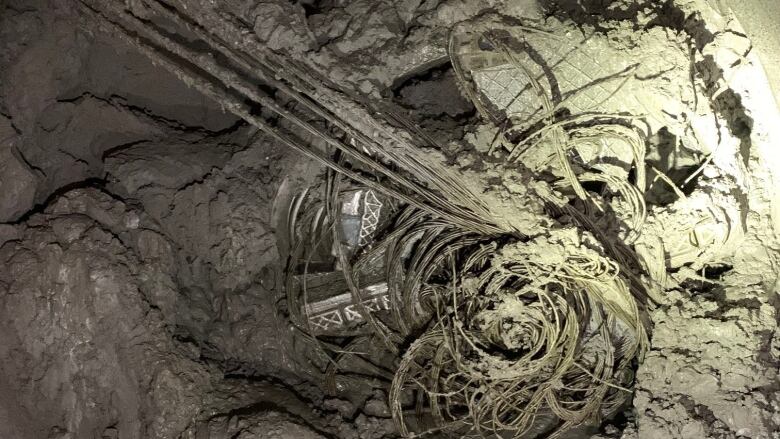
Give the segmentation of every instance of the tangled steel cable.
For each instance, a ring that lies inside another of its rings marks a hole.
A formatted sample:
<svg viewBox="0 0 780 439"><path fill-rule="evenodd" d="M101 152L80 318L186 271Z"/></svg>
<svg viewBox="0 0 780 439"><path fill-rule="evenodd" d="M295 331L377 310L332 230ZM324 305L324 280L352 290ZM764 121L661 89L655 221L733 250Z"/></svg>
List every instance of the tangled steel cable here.
<svg viewBox="0 0 780 439"><path fill-rule="evenodd" d="M613 413L631 392L625 388L631 384L630 364L645 344L644 330L637 318L638 311L616 265L595 251L578 244L573 230L561 231L527 242L508 243L489 253L476 250L458 269L453 265L449 284L435 296L435 317L426 331L405 353L392 385L391 400L399 430L406 434L408 430L401 416L400 393L404 387L416 387L425 395L436 423L461 433L511 432L515 438L534 432L556 438L571 427Z"/></svg>
<svg viewBox="0 0 780 439"><path fill-rule="evenodd" d="M580 181L602 182L622 197L632 213L622 222L629 244L644 223L644 146L632 130L615 126L579 126L577 116L562 121L554 118L557 104L546 97L546 90L505 42L488 34L495 49L526 74L543 103L543 126L513 147L532 148L551 142L562 178L552 185L525 174L511 192L446 167L446 160L422 152L415 142L423 140L410 123L392 129L386 113L377 114L372 103L352 96L267 48L233 16L208 2L189 8L174 1L144 0L133 2L132 11L122 0L80 0L89 14L144 53L269 135L273 139L331 168L321 198L304 193L293 201L289 216L286 274L287 316L300 333L329 358L323 374L332 382L348 356L359 358L380 376L390 376L390 408L400 434L407 436L440 430L461 436L497 434L518 437L558 437L573 426L597 420L614 412L631 392L633 362L641 358L647 342L638 304L646 294L628 248L605 238L599 224L605 203L602 194L589 192ZM314 253L329 255L331 248L353 306L358 330L331 337L315 334L305 313L309 301L308 274ZM372 243L348 250L340 210L346 190L372 190L395 202L395 209ZM584 170L570 163L574 143L595 141L614 135L633 146L637 180L633 183L596 170ZM359 343L377 340L396 359L390 371L351 349ZM379 275L387 289L387 313L368 306L365 295L366 279ZM183 42L149 15L187 29L200 43ZM575 205L552 189L557 184L581 201ZM264 119L257 107L267 110L284 123ZM409 414L408 394L416 404L413 416ZM135 15L139 7L149 16ZM511 154L504 169L511 169ZM284 105L275 96L286 96Z"/></svg>

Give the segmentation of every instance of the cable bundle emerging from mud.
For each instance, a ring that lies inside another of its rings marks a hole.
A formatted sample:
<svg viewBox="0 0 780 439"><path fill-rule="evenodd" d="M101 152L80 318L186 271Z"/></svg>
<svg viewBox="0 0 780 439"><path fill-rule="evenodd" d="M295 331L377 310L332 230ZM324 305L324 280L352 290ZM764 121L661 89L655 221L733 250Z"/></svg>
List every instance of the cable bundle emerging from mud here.
<svg viewBox="0 0 780 439"><path fill-rule="evenodd" d="M544 214L541 206L552 199L526 188L536 183L530 177L515 186L517 193L487 193L488 182L471 180L447 167L442 157L422 152L416 143L425 137L403 122L409 133L403 135L369 103L358 100L252 39L238 21L213 10L203 15L156 0L132 2L142 13L186 29L200 43L189 44L150 18L140 17L122 1L81 0L86 11L144 53L267 134L270 138L331 168L323 199L304 207L305 194L292 201L287 230L290 246L286 275L287 312L292 323L329 357L326 376L333 379L344 356L360 357L351 350L359 340L370 344L377 339L396 360L390 390L391 413L402 435L428 432L428 424L457 435L484 434L558 437L569 428L613 413L630 392L632 364L646 349L646 337L635 298L644 294L639 281L631 273L625 251L570 224L598 233L589 216L564 202L554 206L570 225L564 226ZM545 98L543 125L526 146L538 146L543 139L550 140L563 177L560 181L581 200L592 201L579 180L602 182L622 195L634 213L625 239L631 241L644 221L642 144L621 127L572 127L553 118L556 108ZM309 262L323 241L330 244L354 308L370 334L349 333L327 339L314 333L304 312L309 304L307 286ZM350 178L360 190L373 190L399 203L389 224L370 246L350 250L345 247L339 207L344 190L340 175ZM634 149L638 182L635 186L605 173L578 172L569 162L570 143L599 141L609 135L627 139ZM381 262L391 316L380 318L365 303L363 278L377 259ZM417 396L416 416L408 416L402 400L411 391ZM524 66L499 39L491 43L520 68ZM528 71L535 92L546 98L543 88ZM270 121L257 108L274 115Z"/></svg>

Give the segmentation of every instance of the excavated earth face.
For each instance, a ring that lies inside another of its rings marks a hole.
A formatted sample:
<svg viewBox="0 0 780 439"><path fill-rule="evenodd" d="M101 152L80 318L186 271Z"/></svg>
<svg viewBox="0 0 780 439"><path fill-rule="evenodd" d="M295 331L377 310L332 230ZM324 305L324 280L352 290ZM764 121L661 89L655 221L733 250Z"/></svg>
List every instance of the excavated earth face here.
<svg viewBox="0 0 780 439"><path fill-rule="evenodd" d="M396 438L385 382L359 375L344 375L332 390L303 365L299 340L279 313L282 260L277 240L275 198L287 188L319 183L325 169L272 140L99 27L73 0L6 0L0 10L0 438ZM573 0L241 1L179 1L195 14L230 13L267 45L313 68L343 87L389 103L445 146L434 154L468 175L503 177L492 165L506 152L491 147L497 128L469 100L464 86L474 89L496 114L514 113L520 122L534 116L533 96L506 97L517 78L501 63L472 64L473 83L460 84L447 55L449 33L531 25L565 41L559 45L543 34L529 35L528 42L552 66L568 111L627 112L646 116L642 134L647 140L647 221L635 247L659 302L646 310L650 349L637 365L634 397L619 414L596 428L577 430L571 437L614 438L776 438L780 427L780 352L778 263L780 160L771 147L780 141L780 116L762 67L742 25L720 3L701 0L640 1ZM583 146L577 154L595 169L627 172L630 153L620 143ZM556 175L543 148L516 158L516 166ZM532 215L507 213L515 223L533 223ZM143 18L143 1L129 1L128 8ZM577 45L576 56L562 55L561 46ZM511 193L515 184L507 178L500 183ZM615 240L626 238L619 226Z"/></svg>

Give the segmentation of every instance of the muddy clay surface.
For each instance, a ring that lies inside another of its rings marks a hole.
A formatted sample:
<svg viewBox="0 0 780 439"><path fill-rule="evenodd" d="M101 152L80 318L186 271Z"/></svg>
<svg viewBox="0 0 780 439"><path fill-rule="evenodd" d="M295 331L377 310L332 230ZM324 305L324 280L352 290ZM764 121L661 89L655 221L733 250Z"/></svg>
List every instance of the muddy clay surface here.
<svg viewBox="0 0 780 439"><path fill-rule="evenodd" d="M0 438L399 438L391 417L386 383L355 374L343 376L331 390L302 361L298 338L278 312L283 264L274 206L280 188L318 184L325 167L279 144L100 27L74 0L7 0L0 4ZM584 57L556 73L568 80L558 88L574 107L647 114L647 224L635 245L658 299L646 312L650 348L636 367L635 393L617 415L568 434L572 438L777 438L780 427L780 302L779 291L780 183L780 115L757 54L744 28L726 8L700 0L648 1L488 0L226 1L180 1L193 11L219 10L236 17L270 48L288 54L341 86L386 103L439 141L443 149L429 153L467 175L501 176L493 150L495 126L474 106L447 57L449 32L528 23L582 44ZM630 80L604 80L598 95L576 93L596 77L628 71ZM480 89L493 112L507 109L500 92L489 88L487 73ZM506 212L508 222L532 229L547 225L530 214ZM619 163L598 163L598 153L583 147L578 153L598 169L627 169ZM554 174L542 153L522 157L523 166ZM541 56L555 57L552 45L536 35ZM623 240L627 232L621 224L603 224ZM130 1L128 8L143 17L143 2ZM507 194L525 191L504 181ZM529 119L532 112L522 105L516 112ZM618 151L610 157L624 158L631 153Z"/></svg>

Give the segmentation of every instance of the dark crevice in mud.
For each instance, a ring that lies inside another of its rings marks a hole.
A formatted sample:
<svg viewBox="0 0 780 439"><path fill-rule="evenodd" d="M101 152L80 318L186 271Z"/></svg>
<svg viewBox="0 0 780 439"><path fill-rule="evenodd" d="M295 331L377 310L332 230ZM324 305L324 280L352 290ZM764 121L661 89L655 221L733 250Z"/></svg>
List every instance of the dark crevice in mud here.
<svg viewBox="0 0 780 439"><path fill-rule="evenodd" d="M657 206L661 207L671 205L680 198L675 189L670 187L670 183L656 174L656 170L668 178L683 195L690 196L697 188L702 175L699 171L701 166L706 160L702 160L696 164L677 167L663 167L651 161L648 161L649 166L646 172L648 179L648 186L645 195L646 203L651 206ZM696 171L699 174L693 175Z"/></svg>
<svg viewBox="0 0 780 439"><path fill-rule="evenodd" d="M750 158L752 145L751 136L753 129L753 120L747 113L742 103L742 98L731 89L727 89L720 94L715 100L713 104L714 109L726 120L728 128L734 136L740 139L740 155L746 168L748 167ZM710 60L709 62L715 63Z"/></svg>
<svg viewBox="0 0 780 439"><path fill-rule="evenodd" d="M396 80L391 88L385 91L386 97L390 98L385 106L401 108L398 112L408 118L421 128L423 132L433 139L437 139L437 144L445 144L453 140L461 139L468 127L475 125L479 120L476 108L460 91L452 65L446 59L439 63L433 64L424 70L418 70L412 74L408 74Z"/></svg>
<svg viewBox="0 0 780 439"><path fill-rule="evenodd" d="M776 406L773 402L777 400L775 396L780 389L780 382L776 382L774 385L751 389L752 392L762 396L764 401L757 400L756 404L762 408L765 413L760 416L760 421L767 431L777 431L777 425L771 415L767 415L777 411ZM763 359L770 369L776 370L780 362L776 359L764 358L770 354L763 350L758 357ZM772 334L767 334L769 341L765 346L771 343Z"/></svg>
<svg viewBox="0 0 780 439"><path fill-rule="evenodd" d="M753 128L753 120L742 103L742 98L732 89L726 86L727 82L724 72L717 64L710 54L697 61L692 61L695 72L704 81L707 95L712 101L712 110L724 119L730 132L740 140L740 151L744 163L747 168L751 152L752 145L751 136ZM686 16L683 10L671 3L666 9L663 17L670 17L670 20L662 22L663 26L687 33L697 51L701 51L708 45L715 41L715 35L707 29L706 24L701 16L697 13Z"/></svg>
<svg viewBox="0 0 780 439"><path fill-rule="evenodd" d="M320 411L314 407L322 406L321 402L304 395L296 386L284 382L277 378L270 376L246 376L233 374L229 375L225 374L224 379L228 382L235 381L249 384L258 389L262 395L261 400L248 406L236 408L227 413L228 416L244 416L269 412L277 412L291 417L297 423L313 430L328 438L337 438L333 434L332 425L326 424L315 410Z"/></svg>
<svg viewBox="0 0 780 439"><path fill-rule="evenodd" d="M607 186L606 183L595 181L586 181L581 183L582 186L586 191L598 194L603 194Z"/></svg>
<svg viewBox="0 0 780 439"><path fill-rule="evenodd" d="M299 5L303 8L306 18L310 17L314 15L323 14L327 13L331 10L336 6L336 2L332 0L292 0L292 4Z"/></svg>
<svg viewBox="0 0 780 439"><path fill-rule="evenodd" d="M4 9L11 12L17 14L32 13L38 10L33 6L29 6L24 4L24 2L19 2L22 4L15 4L9 1L10 2L5 2L0 6L0 10Z"/></svg>
<svg viewBox="0 0 780 439"><path fill-rule="evenodd" d="M207 341L207 337L196 335L189 326L176 325L173 329L174 339L183 345L189 344L198 348L199 354L196 361L205 364L210 364L221 370L226 361L222 352L219 347L214 345ZM179 286L180 293L183 298L188 299L188 288Z"/></svg>
<svg viewBox="0 0 780 439"><path fill-rule="evenodd" d="M614 431L623 431L628 427L632 425L636 422L636 417L633 411L632 396L624 405L622 410L620 410L611 417L602 422L600 429L601 433L607 433L607 429Z"/></svg>
<svg viewBox="0 0 780 439"><path fill-rule="evenodd" d="M27 166L38 174L39 177L46 178L47 176L45 171L41 168L33 164L29 160L22 151L21 145L15 144L13 146L16 157L20 160Z"/></svg>
<svg viewBox="0 0 780 439"><path fill-rule="evenodd" d="M688 18L683 10L672 0L639 0L633 1L617 0L539 0L543 10L547 16L570 20L581 26L588 26L599 32L606 32L612 29L612 26L619 23L632 25L633 30L638 31L655 27L664 27L680 31L684 30ZM640 20L640 16L646 17L644 21Z"/></svg>
<svg viewBox="0 0 780 439"><path fill-rule="evenodd" d="M0 117L7 119L9 123L11 128L17 136L22 134L21 130L17 127L12 116L9 114L3 111L3 104L1 100L0 103Z"/></svg>
<svg viewBox="0 0 780 439"><path fill-rule="evenodd" d="M246 361L242 361L231 359L227 359L220 362L219 367L222 371L225 378L244 379L266 379L268 374L259 368L254 366Z"/></svg>
<svg viewBox="0 0 780 439"><path fill-rule="evenodd" d="M337 426L328 423L323 419L319 410L315 409L319 404L314 400L305 396L292 385L283 382L273 377L249 377L237 375L224 375L225 383L229 385L239 383L247 386L247 390L257 395L255 402L248 405L237 407L225 412L214 413L207 419L212 420L223 418L231 419L236 418L250 418L254 415L274 414L287 417L289 421L308 428L327 438L337 439L334 430ZM235 434L240 435L241 430Z"/></svg>
<svg viewBox="0 0 780 439"><path fill-rule="evenodd" d="M338 439L338 436L333 434L325 429L312 423L311 420L301 415L296 414L290 411L284 405L280 405L273 401L262 401L249 406L236 409L226 414L227 417L240 416L248 416L267 413L280 413L287 417L296 424L304 426L328 439ZM241 436L241 431L238 431L236 437Z"/></svg>
<svg viewBox="0 0 780 439"><path fill-rule="evenodd" d="M425 66L412 71L398 78L396 78L386 94L390 91L390 95L396 98L400 98L402 89L419 84L420 83L439 80L443 75L452 69L450 61L446 58L440 58Z"/></svg>
<svg viewBox="0 0 780 439"><path fill-rule="evenodd" d="M201 364L208 365L212 365L218 368L224 361L217 358L219 355L215 353L219 350L205 341L203 337L199 337L193 333L188 327L177 324L168 327L172 340L185 350L197 349L197 355L194 355L191 351L188 355L191 359Z"/></svg>
<svg viewBox="0 0 780 439"><path fill-rule="evenodd" d="M177 342L185 345L189 345L198 346L198 340L190 334L185 331L182 331L180 327L175 327L172 334L172 339Z"/></svg>
<svg viewBox="0 0 780 439"><path fill-rule="evenodd" d="M141 145L150 142L147 140L139 140L137 141L133 141L115 146L104 151L101 158L104 162L108 158L112 156L121 152L139 145Z"/></svg>
<svg viewBox="0 0 780 439"><path fill-rule="evenodd" d="M723 288L721 284L713 280L699 279L695 279L693 280L687 280L680 283L680 287L686 291L699 297L715 299L718 297L722 296Z"/></svg>
<svg viewBox="0 0 780 439"><path fill-rule="evenodd" d="M189 126L184 124L177 120L172 119L156 114L147 108L130 103L124 96L113 94L107 97L98 96L88 91L79 94L65 97L58 98L56 103L68 103L77 104L85 100L94 100L110 106L125 110L142 119L149 120L166 128L182 133L202 134L205 137L218 137L232 133L248 124L244 121L239 119L230 126L218 131L211 131L201 126Z"/></svg>
<svg viewBox="0 0 780 439"><path fill-rule="evenodd" d="M633 21L638 29L636 18L639 12L649 8L657 8L659 2L651 0L633 2L627 5L611 0L541 0L540 3L545 14L571 20L580 25L588 25L599 31L604 31L608 29L603 23L613 21Z"/></svg>
<svg viewBox="0 0 780 439"><path fill-rule="evenodd" d="M691 418L699 420L704 427L705 431L709 437L729 437L731 431L725 423L718 418L715 414L708 406L698 403L692 398L686 395L681 395L679 398L681 404L685 409Z"/></svg>
<svg viewBox="0 0 780 439"><path fill-rule="evenodd" d="M729 264L720 264L716 265L712 265L706 266L702 269L703 276L707 279L716 280L722 280L723 276L733 270L733 266Z"/></svg>
<svg viewBox="0 0 780 439"><path fill-rule="evenodd" d="M28 221L31 217L37 214L44 213L47 208L58 200L62 196L71 191L78 189L96 189L114 199L124 204L129 204L125 199L108 190L106 186L107 181L100 178L89 178L84 180L65 185L55 190L42 202L36 205L18 219L7 224L18 225L23 224Z"/></svg>

